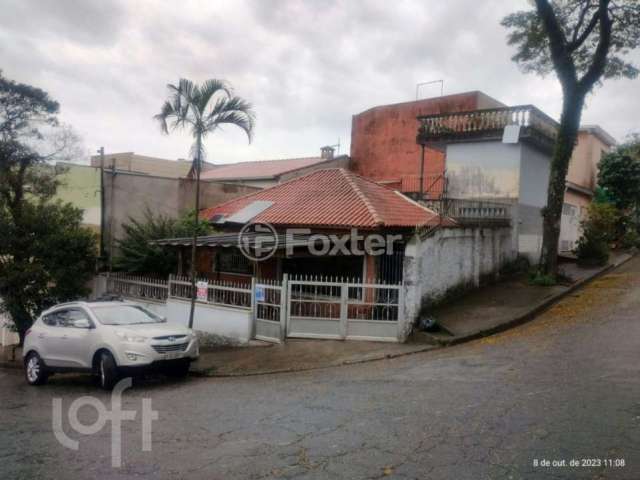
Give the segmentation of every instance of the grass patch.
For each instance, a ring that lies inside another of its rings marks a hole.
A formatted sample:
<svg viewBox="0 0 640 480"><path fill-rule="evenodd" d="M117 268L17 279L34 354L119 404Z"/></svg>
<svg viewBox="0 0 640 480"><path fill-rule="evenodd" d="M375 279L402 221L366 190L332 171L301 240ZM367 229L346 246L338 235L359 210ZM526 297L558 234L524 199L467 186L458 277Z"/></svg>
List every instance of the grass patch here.
<svg viewBox="0 0 640 480"><path fill-rule="evenodd" d="M555 277L551 275L543 273L537 270L534 270L529 273L529 283L530 285L550 287L556 285L557 281Z"/></svg>

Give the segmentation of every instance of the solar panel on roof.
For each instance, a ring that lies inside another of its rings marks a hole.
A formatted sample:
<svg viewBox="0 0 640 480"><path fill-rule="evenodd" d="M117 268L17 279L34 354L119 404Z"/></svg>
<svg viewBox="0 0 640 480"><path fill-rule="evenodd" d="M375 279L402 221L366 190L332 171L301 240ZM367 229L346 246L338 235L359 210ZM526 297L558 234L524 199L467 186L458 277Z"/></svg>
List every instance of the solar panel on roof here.
<svg viewBox="0 0 640 480"><path fill-rule="evenodd" d="M226 222L231 223L237 223L244 224L248 222L256 216L272 206L274 202L270 201L254 201L226 219Z"/></svg>

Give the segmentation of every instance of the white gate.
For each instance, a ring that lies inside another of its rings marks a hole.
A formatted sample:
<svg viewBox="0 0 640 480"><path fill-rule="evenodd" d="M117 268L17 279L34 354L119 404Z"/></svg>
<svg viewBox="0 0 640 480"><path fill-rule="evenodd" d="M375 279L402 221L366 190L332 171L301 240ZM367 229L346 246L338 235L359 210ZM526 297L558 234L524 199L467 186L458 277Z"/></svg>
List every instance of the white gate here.
<svg viewBox="0 0 640 480"><path fill-rule="evenodd" d="M282 283L277 281L265 280L256 280L254 290L255 338L261 340L270 342L279 343L283 341L284 337L286 318L286 302L285 300L287 277L285 274Z"/></svg>
<svg viewBox="0 0 640 480"><path fill-rule="evenodd" d="M329 279L300 279L288 281L287 336L301 338L352 339L386 341L398 341L403 301L401 284L363 283Z"/></svg>

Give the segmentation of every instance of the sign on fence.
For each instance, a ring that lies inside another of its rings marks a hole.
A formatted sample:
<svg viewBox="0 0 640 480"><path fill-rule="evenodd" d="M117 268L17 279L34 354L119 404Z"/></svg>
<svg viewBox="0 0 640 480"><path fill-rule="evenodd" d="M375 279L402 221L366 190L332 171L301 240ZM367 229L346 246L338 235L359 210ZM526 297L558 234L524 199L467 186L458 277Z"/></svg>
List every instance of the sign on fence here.
<svg viewBox="0 0 640 480"><path fill-rule="evenodd" d="M208 282L206 281L199 281L196 283L197 291L197 299L198 301L207 302L208 300Z"/></svg>
<svg viewBox="0 0 640 480"><path fill-rule="evenodd" d="M265 288L260 286L256 286L255 289L255 300L258 302L265 302Z"/></svg>

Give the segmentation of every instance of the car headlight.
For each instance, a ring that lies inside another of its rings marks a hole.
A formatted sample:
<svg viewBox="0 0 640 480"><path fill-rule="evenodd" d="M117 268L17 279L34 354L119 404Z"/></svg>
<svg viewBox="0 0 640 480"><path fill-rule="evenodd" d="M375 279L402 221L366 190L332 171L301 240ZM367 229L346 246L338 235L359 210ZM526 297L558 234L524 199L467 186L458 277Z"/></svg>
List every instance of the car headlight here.
<svg viewBox="0 0 640 480"><path fill-rule="evenodd" d="M116 331L115 334L121 339L126 342L133 343L144 343L147 339L146 337L134 335L127 332L120 331Z"/></svg>

